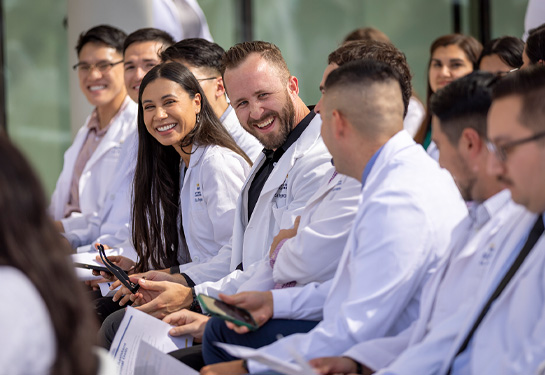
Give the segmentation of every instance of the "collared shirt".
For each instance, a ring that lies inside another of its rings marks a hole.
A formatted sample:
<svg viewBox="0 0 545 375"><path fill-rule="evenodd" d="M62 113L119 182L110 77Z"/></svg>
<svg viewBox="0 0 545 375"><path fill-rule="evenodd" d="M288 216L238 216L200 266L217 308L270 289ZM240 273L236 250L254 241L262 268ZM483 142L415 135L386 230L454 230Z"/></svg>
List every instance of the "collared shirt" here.
<svg viewBox="0 0 545 375"><path fill-rule="evenodd" d="M365 167L363 172L361 181L362 183L362 190L364 186L367 179L376 160L380 154L384 146L381 146L375 153L368 162Z"/></svg>
<svg viewBox="0 0 545 375"><path fill-rule="evenodd" d="M486 301L489 297L494 292L501 281L512 265L524 246L528 238L531 229L530 227L511 253L495 276L494 281L491 285ZM473 335L466 348L463 352L456 356L453 362L452 367L451 375L459 375L471 373L470 368L470 363L473 341L475 335ZM541 218L545 222L543 214ZM490 306L491 310L495 302Z"/></svg>
<svg viewBox="0 0 545 375"><path fill-rule="evenodd" d="M222 122L223 123L229 114L233 109L231 105L229 104L227 108L224 112L219 119L221 123Z"/></svg>
<svg viewBox="0 0 545 375"><path fill-rule="evenodd" d="M264 185L276 164L287 150L295 143L315 116L315 112L311 111L308 115L290 132L283 145L278 148L274 151L273 150L263 149L263 153L265 154L266 158L260 168L256 173L254 178L248 190L248 219L249 221Z"/></svg>
<svg viewBox="0 0 545 375"><path fill-rule="evenodd" d="M113 122L114 123L126 107L131 100L127 95L120 108L116 114L104 128L100 129L100 120L98 116L98 112L95 107L87 125L89 129L87 136L77 157L75 162L70 189L69 198L65 208L64 215L65 218L70 216L74 212L81 212L79 198L79 182L84 169L87 163L90 159L104 137Z"/></svg>

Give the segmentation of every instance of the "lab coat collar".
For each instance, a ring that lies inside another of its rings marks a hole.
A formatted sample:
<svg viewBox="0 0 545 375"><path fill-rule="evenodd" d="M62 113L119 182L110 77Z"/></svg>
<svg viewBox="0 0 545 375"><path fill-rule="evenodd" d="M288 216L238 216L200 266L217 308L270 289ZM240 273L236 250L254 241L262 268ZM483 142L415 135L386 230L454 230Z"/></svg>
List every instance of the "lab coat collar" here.
<svg viewBox="0 0 545 375"><path fill-rule="evenodd" d="M474 229L479 229L485 225L488 220L496 215L500 210L510 199L511 195L509 189L504 189L496 194L489 198L481 204L476 204L468 208L470 218L472 219L472 225Z"/></svg>
<svg viewBox="0 0 545 375"><path fill-rule="evenodd" d="M91 168L97 160L99 160L102 156L112 148L124 143L125 139L119 139L119 133L124 132L124 126L116 126L112 123L109 129L93 154L85 166L84 172ZM136 103L135 103L127 96L118 113L114 117L116 125L117 124L132 122L134 126L134 131L137 131L136 127L137 113L138 108Z"/></svg>
<svg viewBox="0 0 545 375"><path fill-rule="evenodd" d="M384 144L381 148L380 154L378 155L368 176L367 175L366 183L369 184L380 171L385 164L396 154L405 148L415 146L416 144L409 134L404 130L402 130L397 133Z"/></svg>

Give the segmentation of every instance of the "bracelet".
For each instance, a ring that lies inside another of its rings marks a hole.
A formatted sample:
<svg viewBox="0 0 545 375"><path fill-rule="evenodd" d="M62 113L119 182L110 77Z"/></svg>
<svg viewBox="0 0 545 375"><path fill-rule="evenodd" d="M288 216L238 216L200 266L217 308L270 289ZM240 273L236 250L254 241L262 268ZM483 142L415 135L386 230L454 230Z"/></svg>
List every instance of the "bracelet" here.
<svg viewBox="0 0 545 375"><path fill-rule="evenodd" d="M200 313L202 313L202 310L199 302L196 295L195 289L192 286L191 291L191 292L193 300L189 308L189 310Z"/></svg>
<svg viewBox="0 0 545 375"><path fill-rule="evenodd" d="M356 361L354 361L356 365L356 374L363 374L363 368L362 364Z"/></svg>
<svg viewBox="0 0 545 375"><path fill-rule="evenodd" d="M249 373L248 365L248 361L245 359L243 359L242 362L241 367L242 365L242 367L246 373Z"/></svg>

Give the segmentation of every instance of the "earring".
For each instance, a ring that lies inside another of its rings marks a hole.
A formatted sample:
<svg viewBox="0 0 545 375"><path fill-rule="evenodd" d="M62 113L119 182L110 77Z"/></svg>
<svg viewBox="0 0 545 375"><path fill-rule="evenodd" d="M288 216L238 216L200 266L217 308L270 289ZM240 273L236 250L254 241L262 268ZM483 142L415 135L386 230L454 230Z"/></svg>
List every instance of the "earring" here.
<svg viewBox="0 0 545 375"><path fill-rule="evenodd" d="M200 112L196 114L196 124L199 124L200 122Z"/></svg>

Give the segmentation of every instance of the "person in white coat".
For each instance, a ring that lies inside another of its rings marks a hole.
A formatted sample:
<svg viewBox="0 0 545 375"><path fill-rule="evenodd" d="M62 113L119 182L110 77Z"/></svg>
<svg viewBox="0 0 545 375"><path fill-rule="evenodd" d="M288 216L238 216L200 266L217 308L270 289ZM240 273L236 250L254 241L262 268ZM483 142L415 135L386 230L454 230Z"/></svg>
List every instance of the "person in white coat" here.
<svg viewBox="0 0 545 375"><path fill-rule="evenodd" d="M46 198L38 178L29 163L4 134L0 134L0 209L3 214L0 220L0 278L5 288L2 293L6 301L0 311L0 330L2 334L2 349L0 353L0 373L13 375L36 374L51 374L68 375L73 374L92 375L97 374L98 362L93 349L96 338L96 325L91 312L91 308L70 264L66 258L70 250L66 244L60 243L53 222L47 212Z"/></svg>
<svg viewBox="0 0 545 375"><path fill-rule="evenodd" d="M130 212L132 204L131 194L138 149L138 133L134 132L126 138L121 148L119 160L116 167L117 171L111 181L102 181L109 185L107 198L97 215L91 216L82 228L76 228L63 234L68 240L73 248L83 247L77 251L88 251L90 246L84 246L94 243L100 243L108 247L112 247L122 244L130 238ZM133 102L137 103L140 84L145 74L160 62L159 53L174 43L172 37L162 30L151 28L143 28L135 31L127 36L123 44L124 80L126 91ZM128 242L125 247L132 247Z"/></svg>
<svg viewBox="0 0 545 375"><path fill-rule="evenodd" d="M332 175L331 157L321 139L320 134L321 120L299 99L297 78L290 75L279 49L270 43L256 41L242 43L234 46L225 54L223 62L226 66L223 77L236 114L245 129L256 136L266 149L255 162L237 203L237 210L231 243L223 247L214 258L204 264L193 265L176 276L155 272L148 272L145 279L137 280L143 285L138 293L139 309L161 318L184 307L196 307L195 293L206 293L206 286L194 289L185 285L197 285L207 281L223 280L233 282L244 269L268 256L271 243L280 229L290 228L326 174ZM168 307L164 309L163 301L168 301Z"/></svg>
<svg viewBox="0 0 545 375"><path fill-rule="evenodd" d="M411 138L403 129L403 105L399 75L388 65L371 60L349 62L330 73L326 80L320 113L323 119L322 136L332 155L338 171L362 181L361 199L354 223L336 273L332 281L320 285L309 284L302 288L291 288L262 293L247 293L247 304L239 304L250 310L261 323L269 317L323 320L309 333L292 335L260 349L262 353L285 359L290 358L290 348L296 348L306 358L332 353L340 353L361 339L394 334L407 327L417 316L420 293L423 283L445 253L453 229L468 212L450 175L441 169ZM213 347L212 341L218 340L216 329L224 331L224 324L214 324L210 321L206 328L203 343L203 355L208 364L229 358ZM244 368L242 360L204 367L202 374L259 372L267 368L253 361L248 361L248 369ZM252 298L269 300L264 306L249 306Z"/></svg>
<svg viewBox="0 0 545 375"><path fill-rule="evenodd" d="M140 87L139 108L139 141L138 158L134 183L133 230L132 239L139 257L138 263L135 268L139 271L175 267L188 262L201 263L216 255L220 248L229 243L234 222L235 206L243 183L250 169L251 161L236 144L215 115L196 79L187 68L177 63L167 63L156 66L143 79Z"/></svg>
<svg viewBox="0 0 545 375"><path fill-rule="evenodd" d="M77 70L81 90L95 109L84 125L78 132L73 143L64 155L64 164L51 199L49 211L61 233L86 226L88 218L97 214L107 199L109 182L115 175L122 145L126 138L136 130L136 119L137 107L127 95L123 79L122 55L125 33L111 26L101 25L91 29L81 35L77 43L78 62L73 68Z"/></svg>
<svg viewBox="0 0 545 375"><path fill-rule="evenodd" d="M162 62L173 61L183 64L195 75L217 116L233 138L239 147L249 156L252 161L256 160L261 153L263 147L256 137L245 131L239 122L235 112L227 100L225 88L221 71L221 58L225 52L223 48L217 44L201 38L190 38L179 41L161 53Z"/></svg>
<svg viewBox="0 0 545 375"><path fill-rule="evenodd" d="M545 344L543 340L545 323L545 275L545 237L543 233L545 202L545 177L542 172L545 165L545 117L543 111L545 104L545 68L539 66L509 74L495 87L492 104L489 112L487 135L492 153L487 169L508 187L514 201L524 206L533 214L531 218L521 223L510 235L517 240L503 263L499 261L490 280L490 287L480 294L480 300L469 313L438 373L445 374L450 370L450 374L536 374L545 357ZM497 289L499 285L505 285L501 291ZM487 310L483 307L493 301ZM483 317L478 325L478 316ZM514 269L515 263L520 268Z"/></svg>
<svg viewBox="0 0 545 375"><path fill-rule="evenodd" d="M528 213L522 206L515 204L501 182L487 173L488 150L486 146L486 116L492 100L492 84L496 79L496 75L482 72L476 72L455 81L437 92L430 100L433 128L432 137L440 151L439 163L452 174L464 199L471 203L470 214L453 234L449 254L424 287L417 320L408 328L397 335L362 342L349 349L340 357L316 359L310 362L321 373L353 373L359 366L369 372L404 374L425 373L435 373L459 331L460 323L467 315L466 308L474 304L478 290L486 286L486 276L492 267L515 239L510 236L511 231L522 220L526 220Z"/></svg>

